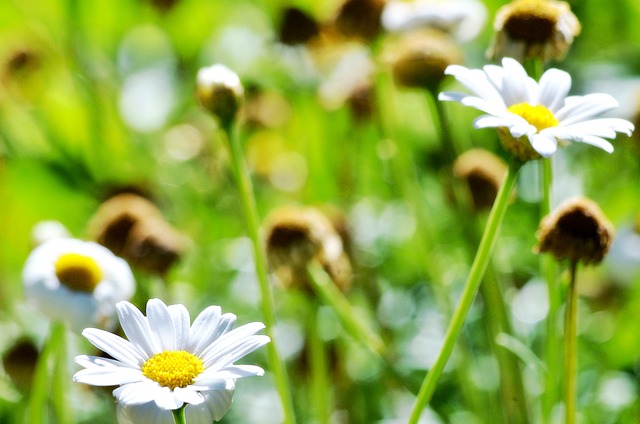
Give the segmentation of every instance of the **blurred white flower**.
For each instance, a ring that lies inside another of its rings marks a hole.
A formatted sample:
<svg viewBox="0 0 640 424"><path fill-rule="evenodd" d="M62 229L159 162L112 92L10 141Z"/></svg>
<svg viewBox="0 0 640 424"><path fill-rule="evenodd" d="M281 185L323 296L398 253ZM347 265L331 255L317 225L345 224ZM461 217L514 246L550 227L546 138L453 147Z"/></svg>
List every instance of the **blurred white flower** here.
<svg viewBox="0 0 640 424"><path fill-rule="evenodd" d="M573 141L590 144L611 153L614 147L603 138L615 138L617 132L630 135L634 128L633 124L623 119L607 118L595 118L619 106L618 102L608 94L598 93L581 96L567 96L571 86L571 76L562 70L551 68L544 73L538 82L529 77L520 63L510 58L503 58L502 66L488 65L481 70L452 65L448 67L446 73L453 76L473 94L449 92L439 94L439 100L458 102L486 113L473 121L476 128L498 128L504 147L524 161L552 155L559 145Z"/></svg>
<svg viewBox="0 0 640 424"><path fill-rule="evenodd" d="M51 319L64 321L73 329L79 331L88 325L92 325L107 328L113 326L115 315L115 306L117 302L128 299L133 295L135 288L134 278L126 262L112 254L108 249L95 243L69 238L54 238L34 248L27 260L22 275L27 298L36 308Z"/></svg>
<svg viewBox="0 0 640 424"><path fill-rule="evenodd" d="M67 228L59 221L51 220L45 220L37 223L33 228L31 234L32 243L35 246L42 244L54 238L69 238L71 235Z"/></svg>
<svg viewBox="0 0 640 424"><path fill-rule="evenodd" d="M486 8L482 2L477 0L420 0L408 1L393 0L386 4L381 18L383 26L387 31L398 32L427 27L439 29L451 34L454 38L461 42L469 41L476 37L483 27L486 21L487 13Z"/></svg>
<svg viewBox="0 0 640 424"><path fill-rule="evenodd" d="M188 310L182 305L165 305L160 299L151 299L147 304L147 314L146 318L132 303L124 301L116 305L120 324L129 341L109 332L93 328L85 329L82 334L95 346L115 359L82 355L75 358L76 362L86 368L74 374L74 381L97 386L107 386L120 385L112 392L122 406L119 413L124 422L139 422L138 417L147 414L160 417L164 414L159 410L175 410L187 405L186 411L198 416L189 422L212 422L209 418L220 419L230 406L232 393L236 378L264 375L263 368L251 365L235 365L234 362L269 342L269 337L255 334L265 326L259 322L253 322L232 330L237 317L231 313L222 314L219 306L210 306L198 315L191 326ZM155 422L149 417L147 422Z"/></svg>

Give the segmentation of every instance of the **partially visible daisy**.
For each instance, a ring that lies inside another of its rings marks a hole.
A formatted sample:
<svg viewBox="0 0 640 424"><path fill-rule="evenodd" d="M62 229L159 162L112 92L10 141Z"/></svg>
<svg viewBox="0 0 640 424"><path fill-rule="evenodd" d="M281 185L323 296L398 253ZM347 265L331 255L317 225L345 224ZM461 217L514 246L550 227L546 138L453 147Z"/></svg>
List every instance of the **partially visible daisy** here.
<svg viewBox="0 0 640 424"><path fill-rule="evenodd" d="M559 146L572 141L590 144L611 153L614 147L604 138L615 138L617 133L631 134L634 128L633 124L623 119L597 117L617 107L619 103L608 94L598 93L581 96L567 96L571 86L571 75L554 67L546 71L538 82L529 77L520 63L510 58L503 58L502 66L488 65L481 70L451 64L445 73L453 76L473 94L450 92L439 93L439 101L455 101L486 113L473 121L476 128L498 128L501 140L506 150L525 161L552 155Z"/></svg>
<svg viewBox="0 0 640 424"><path fill-rule="evenodd" d="M116 302L131 298L135 289L134 278L127 263L113 254L106 248L95 243L69 238L54 238L36 247L29 256L25 264L22 275L27 299L40 311L51 319L64 321L73 329L78 331L89 325L109 328L114 324Z"/></svg>
<svg viewBox="0 0 640 424"><path fill-rule="evenodd" d="M400 32L423 28L432 28L441 30L451 35L460 42L470 41L481 31L485 23L487 14L486 8L482 2L477 0L417 0L409 1L393 0L386 3L381 17L383 27L389 32Z"/></svg>
<svg viewBox="0 0 640 424"><path fill-rule="evenodd" d="M121 386L112 391L121 407L119 414L133 422L146 411L160 416L165 415L160 410L172 411L187 405L185 414L195 405L201 405L195 415L199 417L221 418L229 407L235 379L250 376L261 376L264 372L261 367L250 365L234 365L235 361L256 350L270 341L268 336L254 334L264 328L264 324L255 321L232 330L237 317L231 313L222 314L219 306L210 306L197 316L191 326L188 310L182 305L165 305L160 299L152 299L147 302L146 317L131 303L124 301L117 304L118 317L127 340L108 332L93 328L85 329L82 334L95 346L109 355L114 359L83 355L76 357L75 361L85 368L74 375L74 381L97 386Z"/></svg>
<svg viewBox="0 0 640 424"><path fill-rule="evenodd" d="M515 0L499 8L494 22L495 36L494 41L488 52L489 57L493 58L512 57L521 61L531 58L536 58L545 61L549 59L562 59L566 54L574 39L581 31L581 26L577 18L571 11L569 4L563 1L547 0Z"/></svg>

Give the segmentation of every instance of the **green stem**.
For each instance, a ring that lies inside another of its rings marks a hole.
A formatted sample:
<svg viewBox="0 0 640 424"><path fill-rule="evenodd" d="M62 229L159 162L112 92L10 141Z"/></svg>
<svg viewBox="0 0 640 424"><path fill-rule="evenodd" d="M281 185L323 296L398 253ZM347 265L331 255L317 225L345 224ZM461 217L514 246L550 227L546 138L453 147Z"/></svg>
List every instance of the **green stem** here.
<svg viewBox="0 0 640 424"><path fill-rule="evenodd" d="M313 304L310 312L307 324L308 338L309 342L308 345L311 368L311 375L313 398L313 404L315 411L315 418L317 423L322 424L329 424L330 421L329 396L331 390L328 378L328 373L326 349L318 331L319 313L318 303L315 298L311 300Z"/></svg>
<svg viewBox="0 0 640 424"><path fill-rule="evenodd" d="M359 317L347 299L334 283L324 270L319 265L311 263L307 268L309 278L314 290L319 297L334 310L343 327L351 337L372 353L374 356L382 362L391 376L413 393L417 393L417 388L411 386L407 380L395 367L395 361L389 354L383 341L371 328L368 324Z"/></svg>
<svg viewBox="0 0 640 424"><path fill-rule="evenodd" d="M175 424L186 424L185 409L186 404L185 406L184 404L183 406L175 410L172 410L174 421Z"/></svg>
<svg viewBox="0 0 640 424"><path fill-rule="evenodd" d="M564 331L564 359L565 401L565 424L575 424L576 420L576 387L577 365L577 298L576 281L577 261L572 261L570 265L570 279L567 291L567 296L565 312Z"/></svg>
<svg viewBox="0 0 640 424"><path fill-rule="evenodd" d="M472 304L491 256L492 251L497 239L498 231L503 220L508 205L512 190L516 183L518 172L523 163L518 160L512 157L505 178L498 193L490 214L479 246L460 299L447 330L442 348L435 362L425 378L415 403L409 422L411 424L417 423L424 408L428 405L435 390L440 377L451 354Z"/></svg>
<svg viewBox="0 0 640 424"><path fill-rule="evenodd" d="M245 161L240 140L233 130L231 122L224 127L229 143L234 174L238 188L245 218L248 235L252 242L256 272L258 279L261 296L261 307L266 327L266 333L271 339L271 343L267 344L269 364L273 372L276 386L282 403L285 423L292 424L296 422L290 386L284 362L280 356L277 347L277 341L274 333L276 321L274 307L268 275L266 252L260 231L258 214L252 184Z"/></svg>
<svg viewBox="0 0 640 424"><path fill-rule="evenodd" d="M562 302L557 277L556 263L550 255L540 255L540 268L541 274L547 284L549 307L546 324L546 336L545 359L548 370L545 376L545 390L542 401L542 414L544 422L551 422L551 416L553 407L560 397L560 383L558 378L561 373L560 369L561 365L560 338L558 328L560 310ZM539 161L539 167L541 176L542 194L539 210L540 220L551 212L551 189L553 176L552 171L552 158L547 158Z"/></svg>
<svg viewBox="0 0 640 424"><path fill-rule="evenodd" d="M67 365L66 326L61 322L52 322L51 335L51 343L53 347L54 362L53 383L53 402L58 424L70 424L74 421L71 416L71 409L68 402L69 394L69 384L70 378Z"/></svg>

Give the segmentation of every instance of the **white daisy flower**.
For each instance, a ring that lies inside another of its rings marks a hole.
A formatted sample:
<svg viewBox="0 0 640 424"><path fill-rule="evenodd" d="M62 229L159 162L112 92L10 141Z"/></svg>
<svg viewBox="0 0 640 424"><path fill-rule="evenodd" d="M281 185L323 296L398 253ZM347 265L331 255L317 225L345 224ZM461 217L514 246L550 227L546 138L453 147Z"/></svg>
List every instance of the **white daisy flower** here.
<svg viewBox="0 0 640 424"><path fill-rule="evenodd" d="M135 417L146 412L160 416L165 414L158 410L175 410L187 404L186 413L195 405L203 405L196 417L209 416L219 420L230 405L235 379L250 376L261 376L264 372L261 367L249 365L235 365L234 362L269 342L269 336L254 334L264 328L264 324L255 321L232 330L237 317L231 313L222 314L219 306L210 306L200 313L191 326L188 310L182 305L165 305L160 299L150 299L147 304L147 314L146 318L132 303L124 301L116 305L120 324L129 341L111 333L93 328L85 329L82 334L95 346L110 355L113 359L84 355L76 357L74 361L86 368L74 374L74 381L97 386L120 385L112 392L121 405L120 415L129 417L136 422Z"/></svg>
<svg viewBox="0 0 640 424"><path fill-rule="evenodd" d="M470 69L457 65L450 65L444 73L453 76L473 94L450 92L439 93L439 101L455 101L486 113L473 121L476 128L498 128L504 148L524 161L552 155L558 146L572 141L590 144L611 153L614 147L604 138L615 138L617 132L630 135L634 128L630 122L622 119L597 117L617 107L619 103L608 94L599 93L582 96L567 96L571 86L571 76L562 70L553 68L546 71L538 82L529 77L520 63L510 58L503 58L502 66L488 65L481 69Z"/></svg>
<svg viewBox="0 0 640 424"><path fill-rule="evenodd" d="M391 0L385 6L381 18L383 27L389 32L402 32L426 27L438 29L447 32L460 42L470 41L477 36L484 26L487 15L486 7L481 1L475 0L415 0L411 1Z"/></svg>
<svg viewBox="0 0 640 424"><path fill-rule="evenodd" d="M36 247L29 256L25 264L22 275L27 299L41 312L52 319L65 321L72 329L79 331L89 325L110 328L115 322L115 306L117 302L128 299L133 295L135 288L134 278L128 264L104 247L92 242L87 242L70 238L54 238Z"/></svg>

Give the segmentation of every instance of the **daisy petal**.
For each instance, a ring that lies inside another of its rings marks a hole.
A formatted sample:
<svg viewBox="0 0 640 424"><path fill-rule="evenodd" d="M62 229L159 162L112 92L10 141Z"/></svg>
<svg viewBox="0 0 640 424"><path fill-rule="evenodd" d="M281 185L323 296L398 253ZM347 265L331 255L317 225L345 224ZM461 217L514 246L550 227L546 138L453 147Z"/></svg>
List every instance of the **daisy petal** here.
<svg viewBox="0 0 640 424"><path fill-rule="evenodd" d="M207 374L206 372L200 375L205 379L209 378L230 379L235 379L254 376L260 376L264 375L264 371L261 367L250 365L234 365L225 367L223 370L218 371Z"/></svg>
<svg viewBox="0 0 640 424"><path fill-rule="evenodd" d="M167 387L161 387L157 392L153 399L158 407L162 409L173 410L180 408L184 403L184 402L178 399L173 391Z"/></svg>
<svg viewBox="0 0 640 424"><path fill-rule="evenodd" d="M92 328L88 328L82 331L82 335L86 338L96 347L117 360L131 366L138 367L146 360L138 349L130 342L118 336L103 330Z"/></svg>
<svg viewBox="0 0 640 424"><path fill-rule="evenodd" d="M237 340L219 345L217 348L205 353L202 358L205 368L221 369L231 364L237 360L243 357L270 342L269 336L259 336L250 336L240 340Z"/></svg>
<svg viewBox="0 0 640 424"><path fill-rule="evenodd" d="M199 405L205 401L203 395L196 391L188 388L182 388L178 387L173 390L173 393L176 399L184 403L195 405Z"/></svg>
<svg viewBox="0 0 640 424"><path fill-rule="evenodd" d="M548 157L552 155L557 149L557 144L556 140L550 137L546 136L542 134L534 134L529 136L529 139L532 146L542 157Z"/></svg>
<svg viewBox="0 0 640 424"><path fill-rule="evenodd" d="M156 336L160 344L162 350L176 350L174 323L167 307L160 299L150 299L147 304L147 314L149 325L153 334Z"/></svg>
<svg viewBox="0 0 640 424"><path fill-rule="evenodd" d="M126 404L140 404L152 401L158 394L160 387L157 383L147 380L141 382L123 385L113 391L113 394L119 402Z"/></svg>
<svg viewBox="0 0 640 424"><path fill-rule="evenodd" d="M145 359L162 350L154 335L152 333L147 319L135 306L128 302L124 301L118 303L116 306L119 319L124 332L131 343L144 353Z"/></svg>
<svg viewBox="0 0 640 424"><path fill-rule="evenodd" d="M570 90L571 84L571 77L567 72L553 68L546 71L542 76L539 83L539 89L537 103L545 106L552 112L557 111L563 104L565 98Z"/></svg>
<svg viewBox="0 0 640 424"><path fill-rule="evenodd" d="M596 93L578 97L573 96L565 98L565 105L555 113L555 117L560 121L561 125L568 125L589 119L609 111L617 107L618 103L614 98L607 94L601 93Z"/></svg>
<svg viewBox="0 0 640 424"><path fill-rule="evenodd" d="M183 305L178 304L168 306L168 309L173 325L175 340L175 350L184 350L189 346L190 332L190 318L189 313Z"/></svg>
<svg viewBox="0 0 640 424"><path fill-rule="evenodd" d="M86 368L79 371L73 376L73 381L88 384L99 386L111 386L120 385L142 381L145 379L139 369L132 368L125 366L120 362L106 358L96 357L83 355L75 358L75 362Z"/></svg>
<svg viewBox="0 0 640 424"><path fill-rule="evenodd" d="M601 149L609 153L613 153L614 149L612 144L604 139L596 136L587 135L582 138L581 142L592 145Z"/></svg>

